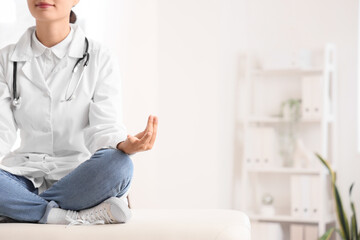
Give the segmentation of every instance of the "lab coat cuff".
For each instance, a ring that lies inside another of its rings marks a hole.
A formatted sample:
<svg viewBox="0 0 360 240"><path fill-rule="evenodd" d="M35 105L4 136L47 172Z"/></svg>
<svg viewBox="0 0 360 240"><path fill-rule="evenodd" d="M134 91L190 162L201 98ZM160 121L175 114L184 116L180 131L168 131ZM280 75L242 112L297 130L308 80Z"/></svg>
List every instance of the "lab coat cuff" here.
<svg viewBox="0 0 360 240"><path fill-rule="evenodd" d="M120 135L114 135L112 142L112 143L109 144L109 148L117 149L117 145L121 142L125 141L127 137L127 134L121 134L121 137L118 136Z"/></svg>
<svg viewBox="0 0 360 240"><path fill-rule="evenodd" d="M112 148L117 149L117 145L121 142L122 142L126 141L124 140L120 141L119 140L116 144L115 142L115 145L109 147ZM136 153L129 154L127 153L129 156L133 155Z"/></svg>

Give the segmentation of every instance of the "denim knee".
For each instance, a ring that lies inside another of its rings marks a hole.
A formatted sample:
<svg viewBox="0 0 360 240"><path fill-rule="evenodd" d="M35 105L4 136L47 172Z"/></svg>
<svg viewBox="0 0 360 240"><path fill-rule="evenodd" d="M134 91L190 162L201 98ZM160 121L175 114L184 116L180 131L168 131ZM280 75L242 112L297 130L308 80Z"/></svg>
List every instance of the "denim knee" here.
<svg viewBox="0 0 360 240"><path fill-rule="evenodd" d="M120 150L116 149L108 148L106 149L102 149L101 152L101 156L99 159L100 168L104 168L107 176L105 177L116 178L111 180L118 182L120 179L120 181L132 179L134 168L132 160L129 156L129 155Z"/></svg>

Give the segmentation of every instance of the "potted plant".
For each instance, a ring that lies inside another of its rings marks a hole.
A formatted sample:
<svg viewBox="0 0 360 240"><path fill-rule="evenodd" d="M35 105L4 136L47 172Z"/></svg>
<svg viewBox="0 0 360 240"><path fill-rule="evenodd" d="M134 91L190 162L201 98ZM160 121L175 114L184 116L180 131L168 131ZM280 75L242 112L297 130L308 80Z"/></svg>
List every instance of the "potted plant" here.
<svg viewBox="0 0 360 240"><path fill-rule="evenodd" d="M354 204L351 199L351 195L354 183L351 184L349 191L350 201L350 205L352 214L350 219L348 219L347 215L344 209L342 204L342 200L340 194L336 185L336 175L327 161L323 159L320 155L316 153L316 155L327 169L328 169L331 179L332 190L335 202L337 217L339 228L332 228L327 231L319 240L329 240L332 235L335 231L340 235L342 240L360 240L360 232L358 231L356 213Z"/></svg>
<svg viewBox="0 0 360 240"><path fill-rule="evenodd" d="M279 116L286 121L282 125L281 129L279 129L279 148L280 154L282 158L284 167L293 167L293 155L295 150L296 142L296 124L300 119L300 115L301 99L289 99L281 103L281 110Z"/></svg>

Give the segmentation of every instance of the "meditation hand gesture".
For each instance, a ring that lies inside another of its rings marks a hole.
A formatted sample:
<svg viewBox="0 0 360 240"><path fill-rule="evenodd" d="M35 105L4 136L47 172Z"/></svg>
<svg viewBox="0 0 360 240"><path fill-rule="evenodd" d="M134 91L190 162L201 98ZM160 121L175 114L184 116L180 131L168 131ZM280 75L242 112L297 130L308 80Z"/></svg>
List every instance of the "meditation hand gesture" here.
<svg viewBox="0 0 360 240"><path fill-rule="evenodd" d="M125 141L121 142L117 145L117 149L121 150L126 153L129 154L133 154L137 152L150 150L153 146L156 138L158 121L157 117L155 116L150 115L148 119L148 122L145 130L135 135L136 136L127 135L127 139Z"/></svg>

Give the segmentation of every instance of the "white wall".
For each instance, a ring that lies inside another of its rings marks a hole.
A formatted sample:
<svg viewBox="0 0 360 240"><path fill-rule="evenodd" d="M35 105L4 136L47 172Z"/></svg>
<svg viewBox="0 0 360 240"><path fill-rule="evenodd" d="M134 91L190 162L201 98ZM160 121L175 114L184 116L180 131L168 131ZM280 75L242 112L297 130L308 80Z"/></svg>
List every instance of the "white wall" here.
<svg viewBox="0 0 360 240"><path fill-rule="evenodd" d="M129 133L133 135L145 129L149 115L152 114L159 116L159 130L156 144L153 150L148 152L135 154L132 158L134 163L135 171L130 196L132 206L136 208L149 208L162 205L159 201L163 196L158 194L162 180L161 172L164 171L160 161L162 150L160 145L162 138L162 126L164 121L159 110L159 99L158 54L159 50L158 43L159 29L158 18L158 0L137 0L133 1L117 0L108 0L106 5L99 5L97 0L88 0L86 1L81 1L74 9L78 16L79 20L88 36L99 41L117 53L122 75L122 93L124 121Z"/></svg>
<svg viewBox="0 0 360 240"><path fill-rule="evenodd" d="M218 173L218 141L219 137L218 128L218 109L219 95L217 89L219 71L218 48L219 35L218 30L218 20L215 14L218 7L217 1L200 0L196 1L188 0L180 1L158 0L159 37L158 46L159 82L159 109L161 125L161 133L157 147L161 150L158 160L159 164L158 183L159 194L157 207L204 208L209 208L217 206L219 186Z"/></svg>
<svg viewBox="0 0 360 240"><path fill-rule="evenodd" d="M230 20L238 14L234 11L230 17L224 9L232 9L231 2L240 5L234 1L154 1L135 0L137 1L113 1L111 10L106 11L110 17L112 25L102 19L98 19L111 27L102 30L103 40L118 51L122 69L125 123L132 134L144 129L148 114L156 114L159 118L159 129L155 148L149 152L136 154L133 158L135 165L135 172L131 195L132 205L137 208L203 208L230 207L232 199L233 129L234 82L232 78L237 76L236 62L227 60L227 55L236 61L236 54L231 47L223 50L222 46L232 46L234 40L230 31L225 31L229 24L234 30L238 26ZM90 27L96 28L96 21L90 19Z"/></svg>
<svg viewBox="0 0 360 240"><path fill-rule="evenodd" d="M115 13L120 17L119 26L119 31L115 31L116 41L112 46L118 46L119 52L120 64L122 68L123 78L124 120L130 134L135 134L145 129L149 114L153 114L159 116L159 125L156 143L152 151L136 154L132 157L135 168L134 177L130 196L133 207L138 208L148 208L159 206L161 197L158 193L161 181L161 173L163 169L160 164L160 156L164 151L160 146L163 133L163 120L161 112L159 110L159 97L158 48L158 0L137 0L135 1L121 1ZM114 34L112 29L108 34Z"/></svg>
<svg viewBox="0 0 360 240"><path fill-rule="evenodd" d="M224 60L229 54L236 61L236 55L230 48L225 52L221 47L232 41L228 32L223 37L220 32L230 22L230 18L223 18L221 14L225 16L227 12L219 12L224 7L231 8L230 4L224 6L218 1L150 1L139 0L130 2L126 1L117 4L118 13L121 17L118 34L113 42L118 42L119 54L121 61L123 75L125 120L130 132L134 133L143 129L147 115L151 113L157 114L159 118L159 127L156 145L152 151L134 155L135 173L131 195L132 205L137 208L203 208L230 207L232 199L233 125L233 113L234 81L227 77L223 77L229 68L232 70L231 75L236 76L236 63Z"/></svg>

